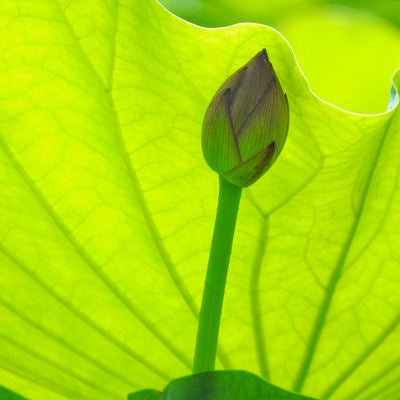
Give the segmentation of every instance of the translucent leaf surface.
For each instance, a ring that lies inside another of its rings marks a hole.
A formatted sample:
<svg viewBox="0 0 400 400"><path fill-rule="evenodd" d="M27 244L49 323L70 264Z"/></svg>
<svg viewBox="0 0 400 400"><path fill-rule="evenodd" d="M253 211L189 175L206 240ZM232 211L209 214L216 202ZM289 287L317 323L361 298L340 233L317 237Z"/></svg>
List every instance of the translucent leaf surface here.
<svg viewBox="0 0 400 400"><path fill-rule="evenodd" d="M400 118L396 100L390 112L372 116L347 113L324 102L312 94L287 42L274 30L260 25L244 24L224 29L206 30L177 19L151 0L45 0L27 1L5 0L0 2L0 345L0 383L30 399L125 399L128 393L148 387L163 388L171 379L190 374L198 314L216 204L217 176L205 166L200 147L201 120L209 101L223 80L260 50L265 47L289 101L291 123L286 148L265 178L244 193L237 228L222 321L218 368L238 368L258 374L276 385L313 397L346 400L395 400L399 389L400 222L399 203Z"/></svg>
<svg viewBox="0 0 400 400"><path fill-rule="evenodd" d="M289 42L313 90L321 97L345 109L362 113L377 113L385 110L387 103L387 93L393 72L400 64L400 2L396 0L296 0L217 0L159 0L173 12L187 20L203 26L224 26L245 21L257 22L272 26L284 35Z"/></svg>

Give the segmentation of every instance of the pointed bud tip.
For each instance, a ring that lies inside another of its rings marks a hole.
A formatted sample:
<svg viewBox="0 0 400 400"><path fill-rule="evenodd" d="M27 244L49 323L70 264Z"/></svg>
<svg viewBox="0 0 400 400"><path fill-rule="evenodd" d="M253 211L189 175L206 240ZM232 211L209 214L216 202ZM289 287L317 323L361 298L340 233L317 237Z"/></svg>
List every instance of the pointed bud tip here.
<svg viewBox="0 0 400 400"><path fill-rule="evenodd" d="M265 48L264 48L256 54L253 58L253 60L256 59L266 63L266 64L271 66L270 60L269 59L268 54ZM251 59L250 62L252 61Z"/></svg>
<svg viewBox="0 0 400 400"><path fill-rule="evenodd" d="M268 56L267 52L265 48L264 48L258 53L268 60Z"/></svg>

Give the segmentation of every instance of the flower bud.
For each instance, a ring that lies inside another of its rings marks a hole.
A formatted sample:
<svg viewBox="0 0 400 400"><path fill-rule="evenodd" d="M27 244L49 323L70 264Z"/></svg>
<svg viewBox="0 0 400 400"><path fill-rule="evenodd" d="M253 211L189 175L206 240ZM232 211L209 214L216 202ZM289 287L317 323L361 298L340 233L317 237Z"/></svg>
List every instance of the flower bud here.
<svg viewBox="0 0 400 400"><path fill-rule="evenodd" d="M239 187L245 187L250 185L260 178L271 166L279 154L287 137L289 118L288 103L264 48L244 66L228 78L216 93L207 110L203 121L202 144L203 154L208 165L228 181Z"/></svg>

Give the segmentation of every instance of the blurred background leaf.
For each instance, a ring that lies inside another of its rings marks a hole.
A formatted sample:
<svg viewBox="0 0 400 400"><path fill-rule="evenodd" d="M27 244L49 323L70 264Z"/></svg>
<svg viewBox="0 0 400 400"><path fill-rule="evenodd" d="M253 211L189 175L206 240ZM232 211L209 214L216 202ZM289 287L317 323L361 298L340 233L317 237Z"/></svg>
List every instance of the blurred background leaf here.
<svg viewBox="0 0 400 400"><path fill-rule="evenodd" d="M376 0L268 0L160 0L170 11L191 22L208 27L214 27L243 22L256 22L272 26L283 34L293 48L299 63L314 91L325 100L350 111L362 113L376 113L384 111L387 106L392 74L400 64L400 0Z"/></svg>

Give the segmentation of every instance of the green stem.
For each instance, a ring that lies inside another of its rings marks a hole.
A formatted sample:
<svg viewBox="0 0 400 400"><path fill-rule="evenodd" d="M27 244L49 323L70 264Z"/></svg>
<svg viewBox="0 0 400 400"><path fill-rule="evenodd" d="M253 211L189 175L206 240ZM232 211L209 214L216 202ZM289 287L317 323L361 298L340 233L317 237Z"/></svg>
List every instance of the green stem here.
<svg viewBox="0 0 400 400"><path fill-rule="evenodd" d="M218 205L205 283L199 321L193 367L193 373L196 373L213 370L215 365L219 329L224 295L225 287L237 216L241 195L241 188L240 188L228 182L220 176L220 181Z"/></svg>

